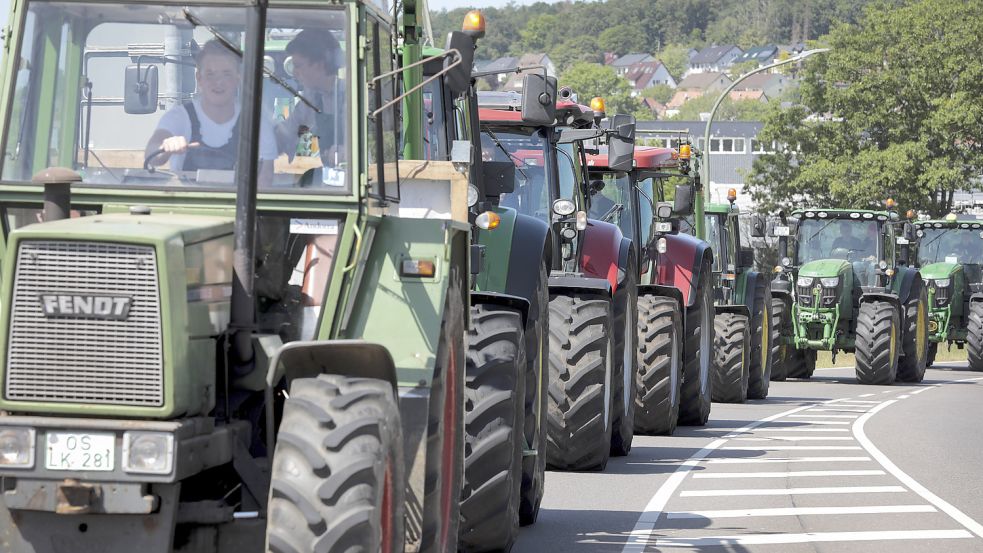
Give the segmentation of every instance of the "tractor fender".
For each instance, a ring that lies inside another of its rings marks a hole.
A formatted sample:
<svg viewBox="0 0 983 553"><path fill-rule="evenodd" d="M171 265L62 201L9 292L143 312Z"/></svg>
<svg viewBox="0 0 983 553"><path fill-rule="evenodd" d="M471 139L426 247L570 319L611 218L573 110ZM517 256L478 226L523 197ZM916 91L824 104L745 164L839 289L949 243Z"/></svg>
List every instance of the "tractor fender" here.
<svg viewBox="0 0 983 553"><path fill-rule="evenodd" d="M898 268L902 272L897 285L892 287L897 292L900 304L904 305L913 297L917 297L920 292L923 285L923 280L916 270L908 268Z"/></svg>
<svg viewBox="0 0 983 553"><path fill-rule="evenodd" d="M536 268L539 264L546 263L547 271L550 266L552 237L549 225L542 220L522 214L518 214L515 220L508 263L508 271L504 290L499 291L510 295L525 298L528 303L535 295L540 273Z"/></svg>
<svg viewBox="0 0 983 553"><path fill-rule="evenodd" d="M969 302L972 303L979 302L983 302L983 293L973 293L969 298Z"/></svg>
<svg viewBox="0 0 983 553"><path fill-rule="evenodd" d="M745 273L744 296L744 305L746 305L750 313L754 313L757 307L755 304L756 297L754 292L759 281L765 280L765 276L761 272L755 271L748 271ZM767 283L770 287L770 283Z"/></svg>
<svg viewBox="0 0 983 553"><path fill-rule="evenodd" d="M550 294L562 294L572 292L591 292L605 295L612 296L613 290L609 281L605 279L568 274L558 274L549 276L548 283Z"/></svg>
<svg viewBox="0 0 983 553"><path fill-rule="evenodd" d="M580 262L581 270L588 276L607 280L610 284L611 292L616 291L620 277L622 246L623 236L619 227L610 223L597 220L589 219L587 228L584 232L584 242Z"/></svg>
<svg viewBox="0 0 983 553"><path fill-rule="evenodd" d="M684 304L683 292L677 288L672 286L656 285L640 285L637 287L639 296L646 295L652 295L671 298L676 301L680 308L680 313L685 311L681 308Z"/></svg>
<svg viewBox="0 0 983 553"><path fill-rule="evenodd" d="M791 291L787 289L783 288L779 288L771 287L771 293L773 298L779 298L783 300L783 301L787 301L790 305L794 303L794 297Z"/></svg>
<svg viewBox="0 0 983 553"><path fill-rule="evenodd" d="M725 305L715 305L714 308L716 314L729 313L740 315L747 317L750 325L751 311L747 305L743 304L727 304Z"/></svg>
<svg viewBox="0 0 983 553"><path fill-rule="evenodd" d="M618 267L619 267L618 282L621 283L625 277L629 268L628 263L633 254L637 260L637 256L634 251L632 240L622 237L622 238L619 250ZM637 262L635 272L637 273Z"/></svg>
<svg viewBox="0 0 983 553"><path fill-rule="evenodd" d="M873 301L884 301L889 303L892 305L901 313L902 305L897 295L887 292L866 292L861 295L860 300L861 304Z"/></svg>
<svg viewBox="0 0 983 553"><path fill-rule="evenodd" d="M324 374L380 379L389 382L393 387L395 393L397 389L397 373L392 356L387 348L380 344L362 340L332 340L330 341L295 341L282 345L272 356L267 375L267 384L270 389L285 378L288 386L290 381L299 378L311 378Z"/></svg>
<svg viewBox="0 0 983 553"><path fill-rule="evenodd" d="M495 305L512 309L520 312L523 321L523 325L525 325L529 316L530 302L528 298L494 292L476 292L472 291L470 294L470 302L471 306L482 305Z"/></svg>
<svg viewBox="0 0 983 553"><path fill-rule="evenodd" d="M657 284L674 287L680 290L682 294L684 306L689 307L694 304L696 296L696 287L700 281L701 273L704 269L708 270L712 262L712 250L707 242L687 234L672 234L664 236L666 243L666 252L657 254L656 269L657 273L656 280Z"/></svg>

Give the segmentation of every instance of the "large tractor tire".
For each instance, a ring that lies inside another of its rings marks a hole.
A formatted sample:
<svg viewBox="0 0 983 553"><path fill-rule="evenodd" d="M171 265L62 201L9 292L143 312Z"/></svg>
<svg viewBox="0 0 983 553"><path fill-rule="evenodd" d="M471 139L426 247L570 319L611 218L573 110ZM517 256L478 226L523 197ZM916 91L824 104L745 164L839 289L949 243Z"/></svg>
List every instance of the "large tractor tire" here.
<svg viewBox="0 0 983 553"><path fill-rule="evenodd" d="M547 466L562 470L604 470L610 456L612 428L611 422L613 337L611 330L611 301L603 295L584 293L574 293L570 295L551 295L549 307L550 311L548 427L547 438Z"/></svg>
<svg viewBox="0 0 983 553"><path fill-rule="evenodd" d="M902 345L903 356L899 359L897 377L900 382L922 382L928 363L928 334L929 312L926 287L921 286L919 295L915 298L911 299L905 307L905 322Z"/></svg>
<svg viewBox="0 0 983 553"><path fill-rule="evenodd" d="M522 433L525 362L525 343L521 312L495 305L478 305L471 308L471 326L469 336L464 395L465 405L465 419L464 484L461 495L459 538L459 551L474 553L490 551L509 551L517 537L519 528L519 499L524 438Z"/></svg>
<svg viewBox="0 0 983 553"><path fill-rule="evenodd" d="M790 352L786 362L787 372L787 378L793 378L808 379L812 377L815 370L817 358L817 351L809 349L799 349L789 346Z"/></svg>
<svg viewBox="0 0 983 553"><path fill-rule="evenodd" d="M519 510L521 526L530 525L536 521L544 493L546 458L547 409L549 338L549 305L548 274L545 264L539 266L539 279L535 292L530 300L530 307L525 330L527 368L525 382L524 422L523 427L526 446L534 451L536 455L524 455L522 463L522 478Z"/></svg>
<svg viewBox="0 0 983 553"><path fill-rule="evenodd" d="M861 384L888 385L895 382L897 375L900 339L900 317L894 306L887 302L879 301L861 303L858 314L856 336L856 377Z"/></svg>
<svg viewBox="0 0 983 553"><path fill-rule="evenodd" d="M338 553L360 550L394 553L404 551L404 493L406 485L400 415L390 382L333 375L322 375L315 378L296 379L291 383L289 398L285 400L272 466L265 550L275 553L299 553L311 551Z"/></svg>
<svg viewBox="0 0 983 553"><path fill-rule="evenodd" d="M422 525L420 532L422 553L451 553L457 551L458 528L460 520L460 499L463 480L464 428L463 395L465 386L466 342L465 315L470 312L464 302L462 280L456 268L451 274L442 318L441 330L431 386L427 428Z"/></svg>
<svg viewBox="0 0 983 553"><path fill-rule="evenodd" d="M754 399L765 399L768 394L773 366L773 350L774 336L772 318L772 298L770 286L763 278L759 278L755 288L755 309L751 316L750 331L751 345L749 363L749 374L747 398Z"/></svg>
<svg viewBox="0 0 983 553"><path fill-rule="evenodd" d="M968 354L968 370L978 372L983 371L983 302L971 302L969 306L969 310L966 346Z"/></svg>
<svg viewBox="0 0 983 553"><path fill-rule="evenodd" d="M638 301L638 331L639 337L638 360L639 369L636 382L634 431L644 434L672 434L676 428L680 402L680 389L682 381L681 350L680 346L682 330L678 302L672 298L649 295L642 295Z"/></svg>
<svg viewBox="0 0 983 553"><path fill-rule="evenodd" d="M785 343L785 339L791 338L793 333L792 312L790 303L783 296L773 296L771 305L772 309L772 324L773 328L771 381L784 381L788 378L789 361L795 346Z"/></svg>
<svg viewBox="0 0 983 553"><path fill-rule="evenodd" d="M939 343L935 342L931 342L928 347L928 352L926 366L930 367L934 364L937 354L939 346Z"/></svg>
<svg viewBox="0 0 983 553"><path fill-rule="evenodd" d="M636 378L638 370L638 299L635 273L638 271L631 255L624 275L614 295L614 352L612 384L613 390L611 456L626 456L630 452L634 434Z"/></svg>
<svg viewBox="0 0 983 553"><path fill-rule="evenodd" d="M712 383L712 398L714 402L735 403L744 403L747 398L749 382L749 368L750 338L751 334L746 316L734 313L717 313L714 320L714 337Z"/></svg>
<svg viewBox="0 0 983 553"><path fill-rule="evenodd" d="M713 351L714 308L712 298L711 272L708 265L703 265L694 304L687 309L684 324L683 349L683 379L678 423L682 425L704 425L708 420L711 408L712 394L711 372Z"/></svg>

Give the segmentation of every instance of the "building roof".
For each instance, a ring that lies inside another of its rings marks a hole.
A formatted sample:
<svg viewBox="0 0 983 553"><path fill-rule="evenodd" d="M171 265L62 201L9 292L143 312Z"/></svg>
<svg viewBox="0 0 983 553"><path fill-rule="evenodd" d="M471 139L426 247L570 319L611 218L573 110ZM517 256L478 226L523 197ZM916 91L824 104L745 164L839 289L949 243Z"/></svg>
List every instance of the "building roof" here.
<svg viewBox="0 0 983 553"><path fill-rule="evenodd" d="M759 63L767 61L775 57L778 53L778 47L774 45L767 45L751 48L749 49L735 59L735 63L740 63L750 61L755 61Z"/></svg>
<svg viewBox="0 0 983 553"><path fill-rule="evenodd" d="M671 109L676 109L680 107L688 101L700 97L705 94L705 91L693 89L694 90L681 90L677 88L677 90L666 105L666 108Z"/></svg>
<svg viewBox="0 0 983 553"><path fill-rule="evenodd" d="M625 76L634 89L639 89L644 88L647 83L658 70L663 65L661 61L654 61L636 63L628 68L628 72Z"/></svg>
<svg viewBox="0 0 983 553"><path fill-rule="evenodd" d="M736 101L743 101L747 100L752 101L767 101L768 98L763 90L758 89L756 90L734 90L729 93L730 99Z"/></svg>
<svg viewBox="0 0 983 553"><path fill-rule="evenodd" d="M481 70L484 71L499 71L514 68L518 66L519 58L508 56L498 58L487 63Z"/></svg>
<svg viewBox="0 0 983 553"><path fill-rule="evenodd" d="M712 64L718 61L727 53L735 48L742 53L744 52L737 46L732 44L706 47L690 60L691 65Z"/></svg>
<svg viewBox="0 0 983 553"><path fill-rule="evenodd" d="M730 84L732 81L727 75L721 72L713 72L709 73L694 73L689 75L677 84L677 89L682 90L705 90L711 85L718 81L722 77L726 80L726 84Z"/></svg>
<svg viewBox="0 0 983 553"><path fill-rule="evenodd" d="M657 61L654 57L646 53L631 53L620 57L611 62L610 65L617 68L626 68L639 63Z"/></svg>
<svg viewBox="0 0 983 553"><path fill-rule="evenodd" d="M647 131L663 130L688 132L694 139L702 136L707 122L701 121L677 121L662 120L658 121L636 121L636 135L643 134ZM757 135L763 126L763 122L749 121L713 121L710 135L715 136L752 137Z"/></svg>
<svg viewBox="0 0 983 553"><path fill-rule="evenodd" d="M769 73L758 73L748 77L739 83L735 88L737 90L762 90L769 86L780 83L785 77L781 74Z"/></svg>

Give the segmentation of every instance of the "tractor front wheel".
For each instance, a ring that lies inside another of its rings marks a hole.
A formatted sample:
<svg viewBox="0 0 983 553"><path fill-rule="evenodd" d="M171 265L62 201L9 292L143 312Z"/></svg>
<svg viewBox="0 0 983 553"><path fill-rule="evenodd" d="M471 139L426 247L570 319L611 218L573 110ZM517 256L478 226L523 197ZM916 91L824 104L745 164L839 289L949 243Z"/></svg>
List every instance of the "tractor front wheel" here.
<svg viewBox="0 0 983 553"><path fill-rule="evenodd" d="M709 266L703 264L694 304L687 308L684 324L683 349L683 378L679 416L679 425L705 425L710 415L712 396L712 385L711 372L713 351L714 311L710 278L711 274Z"/></svg>
<svg viewBox="0 0 983 553"><path fill-rule="evenodd" d="M772 297L769 284L761 277L756 284L754 301L755 307L750 324L750 338L749 375L747 397L751 399L765 399L768 394L773 364L773 327L771 314L772 308Z"/></svg>
<svg viewBox="0 0 983 553"><path fill-rule="evenodd" d="M899 313L890 303L881 301L869 301L861 304L857 318L856 345L856 377L861 384L885 385L893 384L897 376L899 350Z"/></svg>
<svg viewBox="0 0 983 553"><path fill-rule="evenodd" d="M784 381L788 378L789 363L795 347L784 341L791 338L793 330L790 305L784 298L780 297L773 297L771 302L773 335L772 348L772 368L770 379L774 381Z"/></svg>
<svg viewBox="0 0 983 553"><path fill-rule="evenodd" d="M639 340L638 359L639 369L636 383L634 431L646 434L672 434L676 428L680 402L680 387L682 379L680 336L682 332L678 304L673 298L648 295L639 297L638 308L639 323L638 328Z"/></svg>
<svg viewBox="0 0 983 553"><path fill-rule="evenodd" d="M714 326L715 341L713 350L714 354L712 396L714 402L735 403L744 403L748 397L749 374L750 335L747 316L731 313L719 313L715 315Z"/></svg>
<svg viewBox="0 0 983 553"><path fill-rule="evenodd" d="M969 370L978 372L983 371L983 302L970 302L969 311L967 337L968 365Z"/></svg>
<svg viewBox="0 0 983 553"><path fill-rule="evenodd" d="M918 297L909 301L905 308L905 324L902 348L904 354L899 361L898 365L897 380L904 382L919 382L923 380L928 361L928 335L929 313L926 288L922 285Z"/></svg>
<svg viewBox="0 0 983 553"><path fill-rule="evenodd" d="M535 451L535 455L524 455L522 463L522 478L519 509L520 524L524 526L533 524L537 519L544 492L546 457L546 425L547 411L546 402L549 372L547 366L549 353L548 342L549 303L548 276L545 264L540 264L538 283L530 302L529 314L525 330L527 367L525 383L524 431L526 445Z"/></svg>
<svg viewBox="0 0 983 553"><path fill-rule="evenodd" d="M614 332L615 336L612 383L613 387L612 393L613 403L612 415L613 421L611 448L611 456L626 456L630 452L634 435L635 397L635 382L638 365L638 303L634 261L630 255L626 273L614 296Z"/></svg>

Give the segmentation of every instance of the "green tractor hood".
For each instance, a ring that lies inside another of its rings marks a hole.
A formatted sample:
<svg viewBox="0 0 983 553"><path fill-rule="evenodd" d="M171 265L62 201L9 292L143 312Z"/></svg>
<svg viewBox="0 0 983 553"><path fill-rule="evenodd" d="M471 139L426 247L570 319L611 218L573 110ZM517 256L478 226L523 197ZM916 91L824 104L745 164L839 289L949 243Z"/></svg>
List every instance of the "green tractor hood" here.
<svg viewBox="0 0 983 553"><path fill-rule="evenodd" d="M800 276L813 277L832 277L844 274L852 270L852 266L848 261L837 259L826 259L809 262L801 266L798 273Z"/></svg>
<svg viewBox="0 0 983 553"><path fill-rule="evenodd" d="M940 262L936 262L921 267L919 271L923 279L933 279L931 280L949 278L963 267L959 263Z"/></svg>

